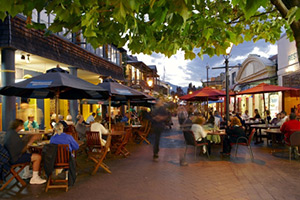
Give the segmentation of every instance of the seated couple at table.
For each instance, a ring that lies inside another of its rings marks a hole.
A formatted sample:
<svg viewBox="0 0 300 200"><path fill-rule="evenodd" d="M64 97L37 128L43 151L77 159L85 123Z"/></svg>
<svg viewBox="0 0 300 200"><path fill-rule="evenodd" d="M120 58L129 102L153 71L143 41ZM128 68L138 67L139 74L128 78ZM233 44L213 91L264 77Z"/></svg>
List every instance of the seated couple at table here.
<svg viewBox="0 0 300 200"><path fill-rule="evenodd" d="M246 137L245 129L243 127L240 121L237 117L233 117L230 122L229 128L228 126L226 129L226 131L227 137L224 138L223 143L223 151L220 153L223 155L230 156L231 151L231 147L230 143L236 143L238 138L241 137ZM241 140L240 142L246 142Z"/></svg>

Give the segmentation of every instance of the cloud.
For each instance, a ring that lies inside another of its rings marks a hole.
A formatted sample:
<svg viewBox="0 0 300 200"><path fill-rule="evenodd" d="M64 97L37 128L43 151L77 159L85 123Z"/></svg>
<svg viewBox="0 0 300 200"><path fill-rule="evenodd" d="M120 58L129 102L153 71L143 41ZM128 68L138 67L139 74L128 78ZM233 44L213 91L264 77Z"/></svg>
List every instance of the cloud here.
<svg viewBox="0 0 300 200"><path fill-rule="evenodd" d="M204 55L202 61L198 56L193 60L184 60L184 52L178 51L176 55L174 55L169 58L166 57L162 54L158 53L154 53L151 55L137 54L133 56L137 56L139 61L143 61L147 65L156 65L159 74L161 79L165 76L165 80L175 85L186 87L190 82L194 85L198 86L202 85L201 80L206 81L207 77L207 73L206 66L209 65L210 66L209 73L209 77L217 77L220 73L225 71L225 69L210 69L216 67L221 67L225 65L223 56L215 56L211 57ZM235 65L241 63L251 54L256 54L268 58L273 55L277 55L277 45L266 43L262 40L260 40L255 43L251 42L245 42L237 46L234 46L231 53L231 57L229 59L229 65ZM194 52L198 52L200 50L195 48Z"/></svg>

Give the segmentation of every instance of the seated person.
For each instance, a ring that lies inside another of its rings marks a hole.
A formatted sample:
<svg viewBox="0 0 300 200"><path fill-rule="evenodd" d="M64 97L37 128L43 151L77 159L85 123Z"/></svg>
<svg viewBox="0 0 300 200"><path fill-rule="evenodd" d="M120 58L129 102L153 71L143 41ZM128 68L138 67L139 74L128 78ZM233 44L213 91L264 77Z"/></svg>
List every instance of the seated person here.
<svg viewBox="0 0 300 200"><path fill-rule="evenodd" d="M76 131L78 132L78 136L81 141L85 141L86 137L86 132L88 128L88 126L84 123L84 119L82 115L78 115L77 118L78 121L77 122L75 126Z"/></svg>
<svg viewBox="0 0 300 200"><path fill-rule="evenodd" d="M75 139L73 138L74 137L63 132L63 125L59 122L54 125L54 134L50 139L50 144L68 144L69 146L69 151L72 152L74 150L78 150L79 146Z"/></svg>
<svg viewBox="0 0 300 200"><path fill-rule="evenodd" d="M273 125L276 125L281 119L281 115L282 114L278 113L275 118L272 119L270 123Z"/></svg>
<svg viewBox="0 0 300 200"><path fill-rule="evenodd" d="M245 127L245 122L241 117L239 111L238 113L237 111L236 116L240 121L240 123L243 124L241 125Z"/></svg>
<svg viewBox="0 0 300 200"><path fill-rule="evenodd" d="M92 124L93 123L95 119L96 113L93 112L87 119L86 122L88 124Z"/></svg>
<svg viewBox="0 0 300 200"><path fill-rule="evenodd" d="M221 116L217 110L214 112L215 122L215 124L218 125L218 128L223 120Z"/></svg>
<svg viewBox="0 0 300 200"><path fill-rule="evenodd" d="M19 131L24 128L24 124L23 120L17 119L13 121L12 121L10 125L9 129L5 135L4 142L4 146L7 150L9 152L10 158L10 164L16 164L21 163L32 162L33 172L32 178L30 180L30 184L42 184L46 182L47 181L43 179L38 175L40 167L41 159L41 155L35 153L31 154L26 152L27 148L27 146L31 145L34 141L38 139L39 135L32 136L27 143L26 141L25 141L20 138L18 134ZM29 169L28 172L29 174Z"/></svg>
<svg viewBox="0 0 300 200"><path fill-rule="evenodd" d="M287 144L290 144L290 136L291 136L293 132L298 131L300 130L300 122L296 119L296 115L295 113L291 113L289 117L289 120L283 123L280 129L280 130L284 135L284 139Z"/></svg>
<svg viewBox="0 0 300 200"><path fill-rule="evenodd" d="M67 128L68 127L67 123L62 119L64 118L63 115L58 115L59 124L60 123L65 127L63 128Z"/></svg>
<svg viewBox="0 0 300 200"><path fill-rule="evenodd" d="M28 120L24 122L24 127L25 131L28 131L30 128L37 129L39 128L39 126L37 122L37 121L34 120L34 116L33 115L29 115L28 118Z"/></svg>
<svg viewBox="0 0 300 200"><path fill-rule="evenodd" d="M101 117L97 116L95 119L95 121L91 126L90 130L92 131L99 132L101 145L104 146L105 146L106 142L106 140L102 139L102 133L105 134L109 133L108 132L108 131L101 123L101 119L102 121Z"/></svg>
<svg viewBox="0 0 300 200"><path fill-rule="evenodd" d="M193 131L195 139L198 142L204 143L208 140L206 140L207 132L204 130L203 125L205 121L206 120L202 117L199 117L195 119L193 124L191 128L191 131ZM203 151L205 154L206 150L205 146L203 146L203 147ZM208 147L208 150L210 150L210 147Z"/></svg>
<svg viewBox="0 0 300 200"><path fill-rule="evenodd" d="M280 126L284 125L282 124L284 123L288 120L288 116L287 116L285 111L282 111L280 114L281 118L279 122L278 121L276 125Z"/></svg>
<svg viewBox="0 0 300 200"><path fill-rule="evenodd" d="M237 117L233 117L231 120L230 125L226 130L226 133L228 137L225 137L223 143L223 151L220 153L226 155L230 155L231 150L231 146L230 143L236 143L238 138L241 137L246 137L246 135L245 130L244 130L240 121ZM240 142L246 142L241 140L240 140Z"/></svg>
<svg viewBox="0 0 300 200"><path fill-rule="evenodd" d="M72 116L71 115L67 115L66 120L65 121L67 125L74 125L74 122L72 120Z"/></svg>
<svg viewBox="0 0 300 200"><path fill-rule="evenodd" d="M117 112L119 113L115 116L115 121L116 123L121 122L122 118L121 112Z"/></svg>
<svg viewBox="0 0 300 200"><path fill-rule="evenodd" d="M269 124L271 123L271 119L270 112L269 110L264 111L266 112L266 117L265 122Z"/></svg>
<svg viewBox="0 0 300 200"><path fill-rule="evenodd" d="M258 109L255 109L254 111L254 115L253 119L256 121L260 120L261 118L260 113L259 115Z"/></svg>
<svg viewBox="0 0 300 200"><path fill-rule="evenodd" d="M126 113L124 117L122 118L121 122L126 122L124 123L129 124L129 113Z"/></svg>
<svg viewBox="0 0 300 200"><path fill-rule="evenodd" d="M206 126L209 128L213 128L215 124L215 118L212 113L211 111L209 114L209 118L207 122L206 121Z"/></svg>
<svg viewBox="0 0 300 200"><path fill-rule="evenodd" d="M248 115L249 111L247 110L244 111L246 112L242 115L242 119L245 121L248 121L250 118L249 113Z"/></svg>

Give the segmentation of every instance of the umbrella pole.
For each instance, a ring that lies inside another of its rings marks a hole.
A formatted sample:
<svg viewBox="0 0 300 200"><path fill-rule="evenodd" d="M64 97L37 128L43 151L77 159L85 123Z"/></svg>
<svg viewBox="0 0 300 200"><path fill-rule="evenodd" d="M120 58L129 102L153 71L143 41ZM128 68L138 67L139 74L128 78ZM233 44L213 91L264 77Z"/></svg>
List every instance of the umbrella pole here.
<svg viewBox="0 0 300 200"><path fill-rule="evenodd" d="M131 120L131 116L130 105L130 100L128 100L128 109L129 117L128 122L130 125Z"/></svg>
<svg viewBox="0 0 300 200"><path fill-rule="evenodd" d="M109 96L109 105L108 109L109 115L108 114L109 118L109 131L111 134L111 96Z"/></svg>
<svg viewBox="0 0 300 200"><path fill-rule="evenodd" d="M59 111L58 105L59 101L58 103L59 92L60 91L58 91L55 97L55 105L56 119L56 123L58 123L58 109Z"/></svg>
<svg viewBox="0 0 300 200"><path fill-rule="evenodd" d="M209 111L208 100L208 96L207 98L207 120L208 118Z"/></svg>
<svg viewBox="0 0 300 200"><path fill-rule="evenodd" d="M263 98L264 110L263 108L264 112L264 116L266 114L265 111L266 113L266 108L265 97L265 93L263 93Z"/></svg>

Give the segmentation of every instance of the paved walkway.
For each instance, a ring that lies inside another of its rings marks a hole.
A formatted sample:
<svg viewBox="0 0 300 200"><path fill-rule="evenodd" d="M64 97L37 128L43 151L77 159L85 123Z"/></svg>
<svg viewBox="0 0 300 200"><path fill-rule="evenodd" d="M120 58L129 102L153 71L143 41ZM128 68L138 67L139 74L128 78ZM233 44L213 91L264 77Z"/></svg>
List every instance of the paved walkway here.
<svg viewBox="0 0 300 200"><path fill-rule="evenodd" d="M92 169L92 163L83 158L80 161L81 168L75 186L71 187L68 192L58 189L53 189L46 193L44 191L46 185L30 185L21 189L15 186L0 193L0 199L82 199L87 200L91 199L130 200L158 200L173 199L178 200L185 199L189 200L198 199L223 199L227 200L232 199L286 199L290 200L295 199L300 199L300 192L299 188L300 178L300 162L294 160L289 163L287 151L282 149L275 149L275 153L271 148L264 145L253 146L255 160L252 163L246 147L239 147L238 157L222 160L219 155L220 149L220 145L213 146L210 161L205 155L198 156L194 160L194 155L193 148L189 147L187 158L188 166L180 166L179 161L183 154L185 146L182 134L179 130L175 120L173 118L174 124L173 130L167 130L164 134L161 143L160 157L158 163L152 162L152 146L147 144L137 145L130 145L131 155L127 158L113 157L108 159L106 162L110 167L112 174L109 174L100 169L97 174L93 176L89 175Z"/></svg>

